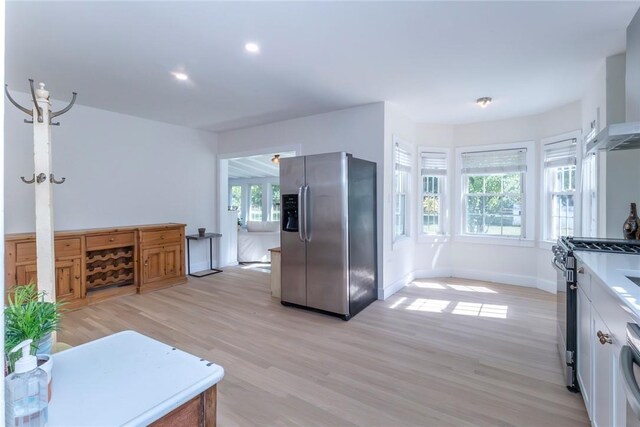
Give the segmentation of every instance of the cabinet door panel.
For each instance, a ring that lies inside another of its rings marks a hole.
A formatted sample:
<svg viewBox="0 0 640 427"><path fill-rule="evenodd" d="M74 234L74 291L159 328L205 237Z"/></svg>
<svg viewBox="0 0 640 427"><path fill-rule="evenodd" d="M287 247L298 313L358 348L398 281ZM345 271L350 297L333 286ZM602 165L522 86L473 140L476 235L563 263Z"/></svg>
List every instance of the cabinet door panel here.
<svg viewBox="0 0 640 427"><path fill-rule="evenodd" d="M72 260L56 262L56 298L59 300L63 299L68 301L82 297L81 290L81 264L80 259L74 259Z"/></svg>
<svg viewBox="0 0 640 427"><path fill-rule="evenodd" d="M578 301L577 308L578 329L577 334L577 374L581 388L581 392L589 415L591 416L592 412L591 402L592 388L592 368L591 364L592 360L591 356L593 339L595 332L592 332L591 311L591 305L585 294L580 287L577 292L577 297Z"/></svg>
<svg viewBox="0 0 640 427"><path fill-rule="evenodd" d="M16 267L16 283L12 284L13 286L18 285L25 285L31 283L29 282L37 283L37 270L36 263L31 264L21 265Z"/></svg>
<svg viewBox="0 0 640 427"><path fill-rule="evenodd" d="M151 249L147 249L143 251L143 278L145 283L148 283L161 280L165 277L165 258L163 248L153 248Z"/></svg>
<svg viewBox="0 0 640 427"><path fill-rule="evenodd" d="M163 247L164 256L165 264L165 278L175 277L180 275L180 269L181 265L180 258L181 254L180 245L172 245Z"/></svg>
<svg viewBox="0 0 640 427"><path fill-rule="evenodd" d="M614 403L613 398L615 378L617 378L617 372L612 371L618 366L614 359L614 347L610 344L601 344L597 335L598 332L611 336L610 331L604 323L596 310L592 308L591 312L593 329L592 340L593 338L593 364L594 368L593 381L593 392L592 396L593 408L592 420L595 427L609 427L614 426Z"/></svg>

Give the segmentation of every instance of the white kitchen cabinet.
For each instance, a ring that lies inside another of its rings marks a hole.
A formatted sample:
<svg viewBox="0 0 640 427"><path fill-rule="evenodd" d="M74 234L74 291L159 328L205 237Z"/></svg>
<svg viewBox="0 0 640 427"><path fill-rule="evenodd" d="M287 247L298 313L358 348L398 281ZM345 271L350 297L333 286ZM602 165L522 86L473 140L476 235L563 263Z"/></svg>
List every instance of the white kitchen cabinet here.
<svg viewBox="0 0 640 427"><path fill-rule="evenodd" d="M577 375L581 391L593 427L626 427L626 400L619 365L620 350L626 341L626 326L627 322L638 323L628 312L623 309L619 299L611 294L606 285L586 268L583 273L578 275L577 310Z"/></svg>
<svg viewBox="0 0 640 427"><path fill-rule="evenodd" d="M611 333L597 311L592 306L591 315L593 338L592 354L593 372L592 384L593 388L592 396L593 400L592 417L592 422L595 427L606 427L617 426L614 420L614 391L617 385L617 364L615 360L614 346L609 342L611 339Z"/></svg>
<svg viewBox="0 0 640 427"><path fill-rule="evenodd" d="M592 418L592 402L591 398L592 384L592 362L591 353L592 355L593 334L591 318L591 303L582 288L580 282L578 282L577 303L577 316L578 322L577 329L577 377L582 394L589 417Z"/></svg>

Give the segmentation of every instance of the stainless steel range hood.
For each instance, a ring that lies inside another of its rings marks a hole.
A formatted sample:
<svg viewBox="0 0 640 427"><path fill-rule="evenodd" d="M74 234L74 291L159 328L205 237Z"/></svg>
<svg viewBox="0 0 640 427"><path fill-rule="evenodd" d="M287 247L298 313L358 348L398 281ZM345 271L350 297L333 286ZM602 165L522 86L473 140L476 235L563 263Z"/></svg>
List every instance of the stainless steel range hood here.
<svg viewBox="0 0 640 427"><path fill-rule="evenodd" d="M640 11L638 11L627 28L626 35L626 57L625 80L626 122L608 125L591 140L587 144L587 152L594 152L598 150L606 150L610 151L617 150L640 149Z"/></svg>
<svg viewBox="0 0 640 427"><path fill-rule="evenodd" d="M610 151L632 149L640 149L640 122L628 122L626 123L613 124L606 127L591 140L587 144L587 152L592 152L596 150L606 150Z"/></svg>

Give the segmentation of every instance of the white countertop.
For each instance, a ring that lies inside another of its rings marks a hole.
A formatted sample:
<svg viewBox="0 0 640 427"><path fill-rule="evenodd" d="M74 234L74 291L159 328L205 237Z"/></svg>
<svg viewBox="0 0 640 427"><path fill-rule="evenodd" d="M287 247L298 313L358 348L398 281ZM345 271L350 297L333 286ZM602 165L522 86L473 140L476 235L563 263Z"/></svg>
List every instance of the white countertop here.
<svg viewBox="0 0 640 427"><path fill-rule="evenodd" d="M54 355L53 360L52 399L49 405L49 427L98 426L137 426L148 425L219 382L225 374L222 367L133 331L126 331L99 339Z"/></svg>
<svg viewBox="0 0 640 427"><path fill-rule="evenodd" d="M640 321L640 287L625 276L640 277L640 255L635 255L579 251L575 251L574 255L583 262L584 262L588 269L603 282L610 293L624 303L624 306L629 310L626 310Z"/></svg>

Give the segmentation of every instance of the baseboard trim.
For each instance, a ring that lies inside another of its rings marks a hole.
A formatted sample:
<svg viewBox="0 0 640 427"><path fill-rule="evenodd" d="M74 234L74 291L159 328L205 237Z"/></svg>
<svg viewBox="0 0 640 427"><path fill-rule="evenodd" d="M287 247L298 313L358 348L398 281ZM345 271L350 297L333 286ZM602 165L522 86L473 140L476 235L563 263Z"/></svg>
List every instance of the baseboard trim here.
<svg viewBox="0 0 640 427"><path fill-rule="evenodd" d="M394 282L390 285L385 287L382 289L378 289L378 299L382 300L386 299L404 287L415 279L414 273L412 272L407 274L400 279Z"/></svg>
<svg viewBox="0 0 640 427"><path fill-rule="evenodd" d="M496 283L527 287L539 289L551 293L556 293L556 283L552 281L529 276L510 274L468 269L445 269L425 270L416 270L404 276L390 285L378 290L378 299L385 300L406 286L414 280L421 279L444 277L453 277L474 280L479 280Z"/></svg>
<svg viewBox="0 0 640 427"><path fill-rule="evenodd" d="M557 294L557 283L553 281L544 279L537 279L537 288L544 291L555 294L556 292Z"/></svg>
<svg viewBox="0 0 640 427"><path fill-rule="evenodd" d="M555 293L555 283L551 281L529 276L504 273L499 273L479 270L461 269L453 269L452 276L455 277L474 280L481 280L490 282L506 284L540 289L547 292Z"/></svg>
<svg viewBox="0 0 640 427"><path fill-rule="evenodd" d="M442 269L426 270L415 270L414 275L415 279L425 279L429 278L448 277L452 277L453 269L449 268L440 268Z"/></svg>

